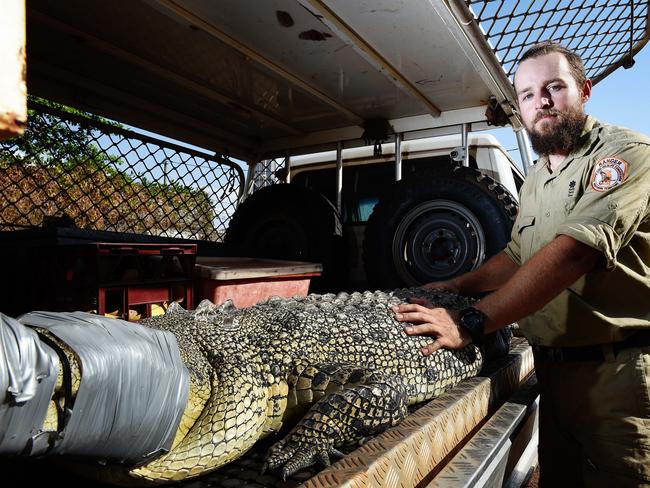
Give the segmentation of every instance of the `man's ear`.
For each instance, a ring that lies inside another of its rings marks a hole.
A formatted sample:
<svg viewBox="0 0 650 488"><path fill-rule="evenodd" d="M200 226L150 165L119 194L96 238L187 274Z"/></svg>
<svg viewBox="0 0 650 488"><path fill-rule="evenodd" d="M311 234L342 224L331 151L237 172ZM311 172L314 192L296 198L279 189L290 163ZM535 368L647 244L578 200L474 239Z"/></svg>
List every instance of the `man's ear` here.
<svg viewBox="0 0 650 488"><path fill-rule="evenodd" d="M581 94L582 102L585 103L590 99L592 88L592 82L590 79L586 79L583 85Z"/></svg>

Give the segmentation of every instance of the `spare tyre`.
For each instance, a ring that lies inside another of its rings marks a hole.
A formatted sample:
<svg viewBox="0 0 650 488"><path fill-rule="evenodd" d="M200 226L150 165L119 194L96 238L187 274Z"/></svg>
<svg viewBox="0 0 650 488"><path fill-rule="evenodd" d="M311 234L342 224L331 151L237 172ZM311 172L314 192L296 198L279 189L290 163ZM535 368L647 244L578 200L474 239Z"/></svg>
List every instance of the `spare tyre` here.
<svg viewBox="0 0 650 488"><path fill-rule="evenodd" d="M488 258L502 250L510 239L510 233L518 208L516 201L505 187L479 171L465 166L444 170L419 172L416 176L396 182L389 192L380 199L370 216L364 236L364 262L368 283L371 287L388 288L415 286L433 281L446 280L477 268Z"/></svg>
<svg viewBox="0 0 650 488"><path fill-rule="evenodd" d="M229 224L224 241L229 255L322 263L323 268L321 276L311 280L310 291L330 291L342 285L344 280L345 262L343 247L341 219L335 207L321 194L308 189L288 184L278 184L260 189L246 199L236 210Z"/></svg>

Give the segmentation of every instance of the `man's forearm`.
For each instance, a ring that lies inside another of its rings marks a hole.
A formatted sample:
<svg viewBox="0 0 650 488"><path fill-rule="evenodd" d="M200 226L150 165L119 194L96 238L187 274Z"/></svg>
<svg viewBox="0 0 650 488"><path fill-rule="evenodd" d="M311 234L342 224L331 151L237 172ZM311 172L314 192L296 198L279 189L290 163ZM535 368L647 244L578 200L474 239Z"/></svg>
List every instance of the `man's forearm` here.
<svg viewBox="0 0 650 488"><path fill-rule="evenodd" d="M475 270L453 279L452 281L461 294L470 294L496 290L505 284L515 274L519 267L505 252L502 251L491 258L481 266Z"/></svg>
<svg viewBox="0 0 650 488"><path fill-rule="evenodd" d="M540 309L564 290L593 268L601 255L600 252L567 236L560 235L539 251L515 272L509 280L496 291L480 301L476 307L487 315L488 321L486 325L486 332L491 332L516 321Z"/></svg>

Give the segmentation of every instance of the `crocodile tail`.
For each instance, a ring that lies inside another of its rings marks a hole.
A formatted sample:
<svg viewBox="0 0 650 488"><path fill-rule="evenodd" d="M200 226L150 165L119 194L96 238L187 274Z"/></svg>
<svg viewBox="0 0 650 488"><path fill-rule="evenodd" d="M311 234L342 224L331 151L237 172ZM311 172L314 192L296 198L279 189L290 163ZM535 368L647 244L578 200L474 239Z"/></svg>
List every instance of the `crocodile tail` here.
<svg viewBox="0 0 650 488"><path fill-rule="evenodd" d="M259 372L255 373L250 366L251 371L234 371L213 380L212 392L199 416L181 440L177 441L170 452L146 465L132 470L130 475L157 484L181 480L204 474L220 467L238 457L252 446L263 434L267 416L268 388L261 383Z"/></svg>

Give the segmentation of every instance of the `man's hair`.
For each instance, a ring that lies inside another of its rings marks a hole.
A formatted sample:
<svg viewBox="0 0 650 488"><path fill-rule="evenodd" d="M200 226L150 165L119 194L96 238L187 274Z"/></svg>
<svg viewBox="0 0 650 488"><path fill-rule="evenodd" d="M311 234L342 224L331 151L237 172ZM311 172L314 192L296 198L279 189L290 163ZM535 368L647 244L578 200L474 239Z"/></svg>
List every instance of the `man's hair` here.
<svg viewBox="0 0 650 488"><path fill-rule="evenodd" d="M580 56L573 51L554 41L549 40L535 44L522 54L519 60L519 64L528 59L534 58L552 53L561 53L568 61L571 73L580 90L587 79L583 62Z"/></svg>

